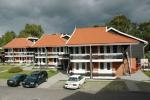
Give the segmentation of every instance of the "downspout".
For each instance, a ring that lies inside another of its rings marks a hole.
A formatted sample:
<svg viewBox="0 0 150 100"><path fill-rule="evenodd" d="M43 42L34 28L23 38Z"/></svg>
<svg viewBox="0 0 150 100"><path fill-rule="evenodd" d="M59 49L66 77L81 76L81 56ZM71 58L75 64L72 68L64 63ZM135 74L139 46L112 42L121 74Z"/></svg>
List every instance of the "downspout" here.
<svg viewBox="0 0 150 100"><path fill-rule="evenodd" d="M147 42L144 47L143 45L143 57L145 60L145 48L148 44ZM145 65L144 63L144 67L145 69ZM140 65L140 67L141 67L141 66Z"/></svg>
<svg viewBox="0 0 150 100"><path fill-rule="evenodd" d="M144 47L143 45L143 57L145 60L145 48L148 44L147 42Z"/></svg>

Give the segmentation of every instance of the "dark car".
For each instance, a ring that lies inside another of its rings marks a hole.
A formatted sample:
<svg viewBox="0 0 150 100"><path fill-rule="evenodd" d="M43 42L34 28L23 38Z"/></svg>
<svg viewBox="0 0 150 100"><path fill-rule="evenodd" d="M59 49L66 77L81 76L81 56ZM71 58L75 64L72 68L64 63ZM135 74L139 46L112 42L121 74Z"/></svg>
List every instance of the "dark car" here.
<svg viewBox="0 0 150 100"><path fill-rule="evenodd" d="M32 75L27 76L25 80L22 82L22 86L25 87L32 87L32 88L36 87L40 84L46 81L47 81L48 77L48 73L45 71L35 71L30 74Z"/></svg>
<svg viewBox="0 0 150 100"><path fill-rule="evenodd" d="M7 85L10 86L17 86L21 85L22 82L26 77L28 75L24 74L17 74L15 75L9 79L7 81Z"/></svg>

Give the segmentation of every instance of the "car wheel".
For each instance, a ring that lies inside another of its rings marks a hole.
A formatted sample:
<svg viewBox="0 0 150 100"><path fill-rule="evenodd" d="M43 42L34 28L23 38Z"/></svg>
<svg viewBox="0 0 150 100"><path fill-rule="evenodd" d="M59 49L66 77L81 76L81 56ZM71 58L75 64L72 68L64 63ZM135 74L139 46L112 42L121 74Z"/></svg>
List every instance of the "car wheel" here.
<svg viewBox="0 0 150 100"><path fill-rule="evenodd" d="M48 78L46 78L45 81L46 83L48 80Z"/></svg>
<svg viewBox="0 0 150 100"><path fill-rule="evenodd" d="M37 84L36 82L35 87L38 87L38 83Z"/></svg>
<svg viewBox="0 0 150 100"><path fill-rule="evenodd" d="M78 89L80 89L81 88L81 84L80 83Z"/></svg>
<svg viewBox="0 0 150 100"><path fill-rule="evenodd" d="M22 86L22 82L21 83L20 81L19 86Z"/></svg>

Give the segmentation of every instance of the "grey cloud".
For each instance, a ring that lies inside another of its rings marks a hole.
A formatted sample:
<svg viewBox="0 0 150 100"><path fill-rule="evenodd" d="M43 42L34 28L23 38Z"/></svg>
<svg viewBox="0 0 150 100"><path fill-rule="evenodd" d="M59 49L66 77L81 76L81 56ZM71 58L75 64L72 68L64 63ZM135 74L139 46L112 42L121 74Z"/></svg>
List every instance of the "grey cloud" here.
<svg viewBox="0 0 150 100"><path fill-rule="evenodd" d="M26 23L32 23L41 24L43 27L46 33L62 32L71 33L76 24L77 27L84 26L88 26L96 24L103 24L107 22L114 16L118 14L123 14L127 16L132 20L136 22L140 22L146 20L148 20L150 15L150 4L149 0L97 0L11 0L0 0L0 33L2 34L7 31L9 30L13 30L17 32L17 33L23 28Z"/></svg>

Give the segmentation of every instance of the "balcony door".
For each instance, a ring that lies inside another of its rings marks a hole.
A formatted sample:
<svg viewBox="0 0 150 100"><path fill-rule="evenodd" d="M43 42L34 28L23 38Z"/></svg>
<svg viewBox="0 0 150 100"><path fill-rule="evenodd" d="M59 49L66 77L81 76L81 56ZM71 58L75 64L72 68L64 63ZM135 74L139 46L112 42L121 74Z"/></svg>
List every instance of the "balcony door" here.
<svg viewBox="0 0 150 100"><path fill-rule="evenodd" d="M105 73L113 71L112 70L112 63L110 62L103 62L99 63L99 73Z"/></svg>

